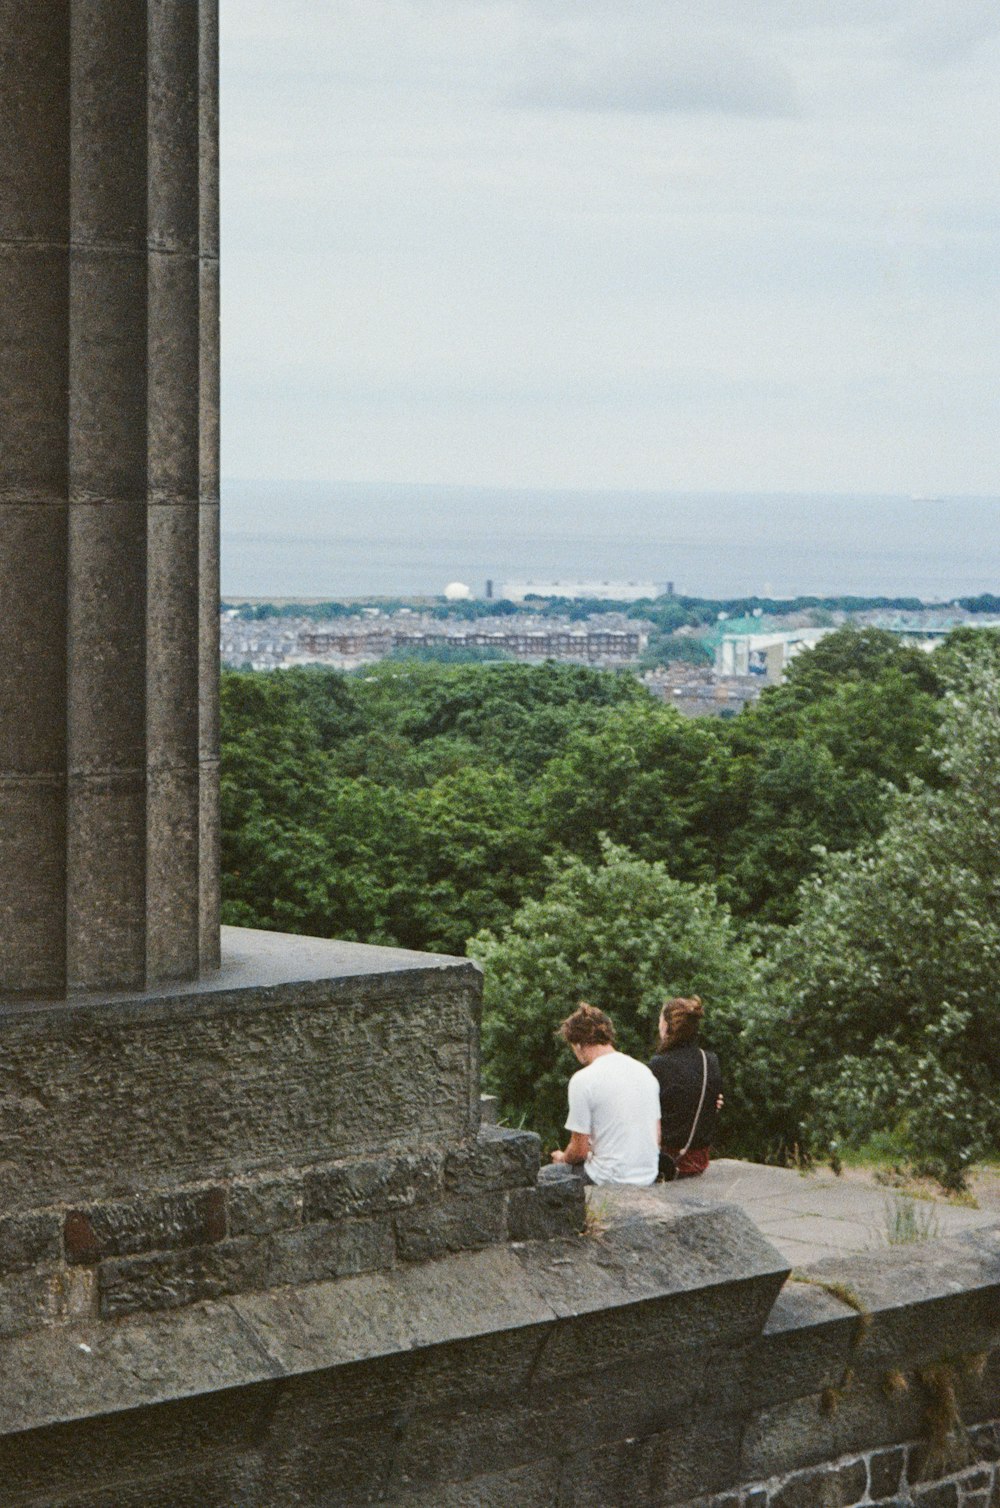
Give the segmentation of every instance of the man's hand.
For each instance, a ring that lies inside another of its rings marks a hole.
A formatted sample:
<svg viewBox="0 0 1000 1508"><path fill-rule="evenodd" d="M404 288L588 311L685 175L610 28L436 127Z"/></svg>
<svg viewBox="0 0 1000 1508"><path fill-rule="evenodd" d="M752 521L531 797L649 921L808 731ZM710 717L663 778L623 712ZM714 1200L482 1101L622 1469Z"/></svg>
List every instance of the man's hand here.
<svg viewBox="0 0 1000 1508"><path fill-rule="evenodd" d="M716 1104L716 1110L720 1112L723 1107L724 1103L724 1096L721 1092L717 1097Z"/></svg>
<svg viewBox="0 0 1000 1508"><path fill-rule="evenodd" d="M585 1163L590 1153L590 1137L584 1134L575 1132L571 1134L569 1143L564 1151L556 1150L551 1155L552 1162L574 1165Z"/></svg>

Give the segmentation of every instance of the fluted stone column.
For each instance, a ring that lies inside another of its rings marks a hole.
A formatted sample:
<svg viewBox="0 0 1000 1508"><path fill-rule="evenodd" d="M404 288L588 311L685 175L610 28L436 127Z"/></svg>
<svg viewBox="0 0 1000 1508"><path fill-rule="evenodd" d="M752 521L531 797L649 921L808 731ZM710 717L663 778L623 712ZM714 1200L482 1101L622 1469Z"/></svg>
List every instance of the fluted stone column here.
<svg viewBox="0 0 1000 1508"><path fill-rule="evenodd" d="M218 963L217 668L218 487L217 0L0 0L0 995L66 995L77 991L142 988L165 979L190 979Z"/></svg>

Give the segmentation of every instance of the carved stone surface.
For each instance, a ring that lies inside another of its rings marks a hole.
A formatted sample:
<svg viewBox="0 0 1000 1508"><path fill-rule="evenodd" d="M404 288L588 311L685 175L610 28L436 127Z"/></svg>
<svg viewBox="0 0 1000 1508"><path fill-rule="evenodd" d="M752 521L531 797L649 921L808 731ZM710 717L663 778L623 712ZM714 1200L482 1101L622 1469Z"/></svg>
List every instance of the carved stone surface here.
<svg viewBox="0 0 1000 1508"><path fill-rule="evenodd" d="M216 0L60 0L42 5L0 0L0 616L6 627L0 689L0 996L57 996L192 978L218 964L217 668L218 534L218 316Z"/></svg>

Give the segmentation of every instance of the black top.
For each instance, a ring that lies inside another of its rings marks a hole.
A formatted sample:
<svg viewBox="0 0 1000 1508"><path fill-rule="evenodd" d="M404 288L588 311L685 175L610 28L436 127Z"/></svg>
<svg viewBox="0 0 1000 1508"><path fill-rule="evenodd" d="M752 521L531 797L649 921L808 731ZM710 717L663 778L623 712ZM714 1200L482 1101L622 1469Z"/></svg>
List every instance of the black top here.
<svg viewBox="0 0 1000 1508"><path fill-rule="evenodd" d="M660 1084L661 1120L661 1143L664 1148L683 1148L690 1134L701 1091L703 1070L700 1050L696 1043L686 1043L654 1056L648 1065ZM722 1089L722 1078L717 1056L706 1050L708 1069L705 1099L691 1146L694 1150L710 1146L715 1130L717 1117L716 1100Z"/></svg>

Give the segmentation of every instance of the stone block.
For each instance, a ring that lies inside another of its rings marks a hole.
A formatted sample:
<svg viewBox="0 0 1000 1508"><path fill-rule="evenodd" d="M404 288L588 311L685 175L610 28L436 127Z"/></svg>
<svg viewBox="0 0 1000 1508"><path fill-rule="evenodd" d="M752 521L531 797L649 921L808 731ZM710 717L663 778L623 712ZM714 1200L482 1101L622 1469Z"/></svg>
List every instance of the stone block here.
<svg viewBox="0 0 1000 1508"><path fill-rule="evenodd" d="M63 1202L70 1207L296 1166L436 1153L469 1135L471 1042L477 1033L481 974L467 961L226 927L223 968L189 984L39 1006L31 1001L6 1008L0 1075L0 1206L7 1214ZM41 884L42 870L26 864L29 822L44 818L36 803L18 816L18 842L1 857L18 859L12 870ZM45 1113L24 1114L25 1085L38 1084ZM0 923L17 919L22 897L12 890ZM52 946L66 936L56 891ZM13 817L7 796L0 806L0 834Z"/></svg>
<svg viewBox="0 0 1000 1508"><path fill-rule="evenodd" d="M162 1504L164 1508L215 1508L262 1508L267 1502L266 1483L258 1485L251 1464L275 1401L275 1384L267 1383L240 1389L226 1388L144 1409L139 1401L148 1389L150 1370L173 1370L180 1357L161 1332L159 1352L144 1355L145 1373L132 1377L132 1407L124 1390L115 1413L80 1417L25 1432L0 1434L0 1471L7 1502L51 1505L78 1504L91 1508L121 1508L121 1504ZM223 1495L198 1501L192 1484L206 1485L214 1480ZM65 1336L51 1334L52 1355L67 1352ZM85 1369L94 1360L71 1348ZM117 1328L126 1341L136 1322ZM60 1376L57 1384L66 1387L66 1376Z"/></svg>
<svg viewBox="0 0 1000 1508"><path fill-rule="evenodd" d="M304 1177L304 1220L337 1219L365 1214L371 1215L407 1207L415 1203L438 1199L441 1189L443 1155L434 1149L419 1153L348 1160L308 1169Z"/></svg>
<svg viewBox="0 0 1000 1508"><path fill-rule="evenodd" d="M977 1460L993 1462L1000 1460L1000 1424L992 1421L986 1423L975 1425L969 1431L970 1446Z"/></svg>
<svg viewBox="0 0 1000 1508"><path fill-rule="evenodd" d="M258 1236L299 1226L302 1222L304 1194L302 1176L292 1172L273 1177L253 1177L235 1180L227 1191L229 1233L234 1236Z"/></svg>
<svg viewBox="0 0 1000 1508"><path fill-rule="evenodd" d="M149 982L190 978L198 972L200 947L199 912L199 773L196 765L186 769L153 769L147 775L146 843L146 884L148 924L146 940L146 965Z"/></svg>
<svg viewBox="0 0 1000 1508"><path fill-rule="evenodd" d="M560 1490L561 1462L555 1458L504 1471L487 1473L462 1482L437 1483L430 1489L406 1490L405 1466L397 1477L394 1501L409 1508L513 1508L564 1508L566 1501Z"/></svg>
<svg viewBox="0 0 1000 1508"><path fill-rule="evenodd" d="M71 776L67 794L67 839L66 934L68 987L72 990L98 990L125 980L140 989L146 978L145 935L146 908L145 873L145 776L140 773ZM129 1098L128 1086L115 1081L113 1093ZM85 1115L83 1094L76 1099L81 1119ZM93 1094L94 1079L81 1079L89 1094Z"/></svg>
<svg viewBox="0 0 1000 1508"><path fill-rule="evenodd" d="M202 502L199 506L199 558L198 577L199 599L199 758L217 764L219 745L219 680L217 672L219 653L219 637L220 509L217 503Z"/></svg>
<svg viewBox="0 0 1000 1508"><path fill-rule="evenodd" d="M730 1416L713 1420L709 1428L700 1420L688 1419L653 1437L650 1455L650 1495L654 1503L680 1502L700 1491L718 1493L739 1481L739 1444L742 1432L742 1420Z"/></svg>
<svg viewBox="0 0 1000 1508"><path fill-rule="evenodd" d="M199 20L203 5L157 6L150 14L149 41L149 208L148 231L153 247L172 252L197 252L199 244L199 99L200 47Z"/></svg>
<svg viewBox="0 0 1000 1508"><path fill-rule="evenodd" d="M62 247L15 245L0 245L0 285L5 293L0 303L0 348L5 368L0 389L0 430L5 440L0 452L0 496L6 501L65 501L67 490L69 268L67 251ZM6 162L21 155L7 150L1 154Z"/></svg>
<svg viewBox="0 0 1000 1508"><path fill-rule="evenodd" d="M68 1213L65 1219L65 1248L69 1263L95 1263L107 1258L207 1245L221 1241L226 1237L226 1193L222 1187L209 1187L190 1191L90 1205Z"/></svg>
<svg viewBox="0 0 1000 1508"><path fill-rule="evenodd" d="M235 1238L211 1246L102 1261L98 1269L100 1315L105 1319L127 1314L179 1307L205 1299L213 1299L266 1286L268 1272L268 1251L266 1243L249 1238Z"/></svg>
<svg viewBox="0 0 1000 1508"><path fill-rule="evenodd" d="M852 1508L866 1497L867 1479L867 1467L863 1460L853 1462L833 1464L811 1471L798 1474L786 1481L771 1494L771 1508Z"/></svg>
<svg viewBox="0 0 1000 1508"><path fill-rule="evenodd" d="M586 1214L585 1188L579 1180L571 1178L564 1182L511 1190L508 1204L508 1232L511 1239L516 1241L540 1240L577 1235L583 1230Z"/></svg>
<svg viewBox="0 0 1000 1508"><path fill-rule="evenodd" d="M135 586L146 578L147 510L142 500L73 503L69 511L68 683L71 766L78 774L138 771L144 767L146 742L145 594Z"/></svg>
<svg viewBox="0 0 1000 1508"><path fill-rule="evenodd" d="M830 1396L823 1394L799 1398L750 1415L744 1441L742 1476L747 1480L759 1480L828 1462L854 1453L902 1443L920 1436L926 1404L915 1389L889 1397L882 1386L855 1382Z"/></svg>
<svg viewBox="0 0 1000 1508"><path fill-rule="evenodd" d="M192 770L197 764L199 756L199 642L198 636L199 506L196 502L149 506L147 511L148 533L146 568L148 585L146 665L147 679L146 751L149 762L153 768Z"/></svg>
<svg viewBox="0 0 1000 1508"><path fill-rule="evenodd" d="M484 1194L448 1199L435 1206L418 1206L398 1212L394 1217L398 1255L402 1261L427 1261L450 1253L478 1249L503 1241L507 1232L506 1199L502 1193L492 1191Z"/></svg>
<svg viewBox="0 0 1000 1508"><path fill-rule="evenodd" d="M276 1233L271 1239L267 1286L308 1283L375 1270L385 1270L395 1265L396 1251L391 1219L384 1216L376 1219L354 1219L334 1223L322 1222Z"/></svg>
<svg viewBox="0 0 1000 1508"><path fill-rule="evenodd" d="M51 1270L29 1270L0 1279L0 1339L24 1334L39 1327L53 1324L61 1317L60 1288L57 1274Z"/></svg>
<svg viewBox="0 0 1000 1508"><path fill-rule="evenodd" d="M906 1451L901 1448L893 1448L873 1452L869 1460L869 1473L870 1493L873 1499L892 1497L900 1490L906 1459Z"/></svg>
<svg viewBox="0 0 1000 1508"><path fill-rule="evenodd" d="M0 780L0 932L4 945L2 992L16 997L60 993L66 984L65 856L66 788L60 779L12 778ZM8 1209L47 1202L45 1192L33 1186L13 1149L17 1142L35 1137L44 1141L50 1114L43 1108L47 1081L40 1065L28 1059L18 1071L6 1077L0 1062L0 1141L6 1147L7 1180L0 1164L0 1185L7 1181L18 1191L0 1201Z"/></svg>
<svg viewBox="0 0 1000 1508"><path fill-rule="evenodd" d="M147 93L146 82L147 48L146 7L144 0L89 0L87 11L72 10L73 95L71 200L73 211L71 234L75 241L142 247L145 241L147 192ZM107 45L111 35L116 45Z"/></svg>
<svg viewBox="0 0 1000 1508"><path fill-rule="evenodd" d="M476 1194L487 1190L535 1186L540 1166L540 1138L533 1133L486 1125L481 1127L475 1141L449 1153L445 1165L445 1186L449 1191L460 1194Z"/></svg>
<svg viewBox="0 0 1000 1508"><path fill-rule="evenodd" d="M148 339L149 343L148 430L148 483L154 504L181 502L196 505L200 499L200 422L199 379L201 359L200 300L200 266L196 255L154 252L149 259ZM191 576L192 588L197 589L197 573Z"/></svg>
<svg viewBox="0 0 1000 1508"><path fill-rule="evenodd" d="M64 239L67 233L69 150L69 27L65 8L15 4L6 4L0 14L6 44L0 63L0 235L0 240L47 242Z"/></svg>
<svg viewBox="0 0 1000 1508"><path fill-rule="evenodd" d="M200 325L203 337L199 371L200 450L199 455L200 496L201 502L218 503L220 495L220 377L218 336L220 316L219 264L217 259L203 258L200 264L199 282L200 296Z"/></svg>
<svg viewBox="0 0 1000 1508"><path fill-rule="evenodd" d="M147 485L146 375L147 371L147 271L145 255L85 246L77 242L70 253L70 349L74 352L70 383L70 464L71 500L102 499L138 500L145 497ZM145 216L145 191L139 211Z"/></svg>
<svg viewBox="0 0 1000 1508"><path fill-rule="evenodd" d="M203 976L217 971L221 964L221 940L218 922L220 902L220 825L218 821L220 781L218 760L202 759L199 763L199 888L200 964Z"/></svg>
<svg viewBox="0 0 1000 1508"><path fill-rule="evenodd" d="M955 1482L943 1482L913 1489L913 1501L917 1508L960 1508L961 1501L958 1487Z"/></svg>
<svg viewBox="0 0 1000 1508"><path fill-rule="evenodd" d="M60 1214L54 1211L0 1217L0 1273L8 1273L60 1260L62 1253Z"/></svg>
<svg viewBox="0 0 1000 1508"><path fill-rule="evenodd" d="M0 596L8 622L18 624L18 633L7 633L0 663L0 776L37 774L55 776L65 769L66 718L65 610L68 508L63 505L18 504L0 501ZM30 684L32 696L24 694Z"/></svg>

